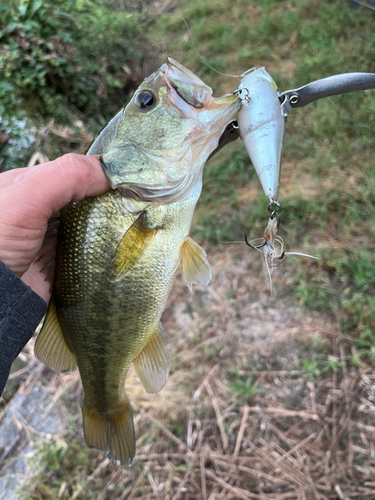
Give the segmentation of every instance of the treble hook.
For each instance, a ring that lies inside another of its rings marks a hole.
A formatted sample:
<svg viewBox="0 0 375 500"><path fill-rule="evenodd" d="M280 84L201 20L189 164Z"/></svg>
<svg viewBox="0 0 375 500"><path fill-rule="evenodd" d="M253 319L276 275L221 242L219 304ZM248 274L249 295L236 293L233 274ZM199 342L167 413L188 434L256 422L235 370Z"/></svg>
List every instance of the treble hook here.
<svg viewBox="0 0 375 500"><path fill-rule="evenodd" d="M254 246L250 244L247 238L247 234L245 232L245 241L246 245L253 249L259 249L264 247L267 243L266 239L262 244L261 244L257 246Z"/></svg>

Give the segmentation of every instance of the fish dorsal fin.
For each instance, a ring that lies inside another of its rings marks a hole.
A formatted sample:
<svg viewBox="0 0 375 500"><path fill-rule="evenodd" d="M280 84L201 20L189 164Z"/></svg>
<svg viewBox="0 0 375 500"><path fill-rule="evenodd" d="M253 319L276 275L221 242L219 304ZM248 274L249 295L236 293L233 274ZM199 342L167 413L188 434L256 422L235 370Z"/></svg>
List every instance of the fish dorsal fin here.
<svg viewBox="0 0 375 500"><path fill-rule="evenodd" d="M70 350L64 338L57 316L54 298L52 297L46 317L41 331L36 341L34 351L37 358L51 368L58 371L74 371L77 365L75 354Z"/></svg>
<svg viewBox="0 0 375 500"><path fill-rule="evenodd" d="M192 290L192 284L204 285L208 285L211 279L211 269L206 257L206 254L202 248L189 236L188 236L182 246L181 251L182 277L185 284Z"/></svg>
<svg viewBox="0 0 375 500"><path fill-rule="evenodd" d="M145 389L149 393L155 393L160 391L165 385L169 377L170 365L169 358L159 326L157 330L153 334L151 338L140 354L133 362L135 370Z"/></svg>
<svg viewBox="0 0 375 500"><path fill-rule="evenodd" d="M147 221L147 212L143 211L133 223L126 232L116 249L114 257L110 267L110 274L112 278L116 280L119 279L133 268L140 259L156 235L158 230L157 228L150 228Z"/></svg>

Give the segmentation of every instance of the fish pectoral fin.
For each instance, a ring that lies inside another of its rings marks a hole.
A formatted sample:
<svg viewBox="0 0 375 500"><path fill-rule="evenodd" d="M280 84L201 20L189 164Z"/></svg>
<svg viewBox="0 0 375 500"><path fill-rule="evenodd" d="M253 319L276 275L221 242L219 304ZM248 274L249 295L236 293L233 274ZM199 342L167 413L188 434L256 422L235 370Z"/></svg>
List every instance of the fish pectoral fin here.
<svg viewBox="0 0 375 500"><path fill-rule="evenodd" d="M182 246L181 251L182 279L191 291L192 289L192 284L204 285L208 285L211 279L211 269L207 259L206 253L204 251L190 236L188 236Z"/></svg>
<svg viewBox="0 0 375 500"><path fill-rule="evenodd" d="M75 354L70 350L65 340L57 317L55 301L52 296L49 307L42 329L37 338L34 349L35 356L41 361L51 368L58 371L68 371L70 372L76 369L77 365Z"/></svg>
<svg viewBox="0 0 375 500"><path fill-rule="evenodd" d="M147 221L147 212L143 211L126 232L116 249L114 258L111 263L109 272L112 279L118 280L133 268L140 259L157 234L158 228L150 228Z"/></svg>
<svg viewBox="0 0 375 500"><path fill-rule="evenodd" d="M153 334L151 338L139 355L133 362L135 370L145 389L149 393L155 393L160 391L165 385L169 377L170 365L169 358L160 329L160 324L158 328Z"/></svg>
<svg viewBox="0 0 375 500"><path fill-rule="evenodd" d="M132 410L129 399L127 397L120 406L112 411L110 415L104 415L95 410L89 409L84 402L82 408L84 436L88 446L96 448L105 451L109 450L111 459L115 464L129 467L134 463L135 451L135 437Z"/></svg>

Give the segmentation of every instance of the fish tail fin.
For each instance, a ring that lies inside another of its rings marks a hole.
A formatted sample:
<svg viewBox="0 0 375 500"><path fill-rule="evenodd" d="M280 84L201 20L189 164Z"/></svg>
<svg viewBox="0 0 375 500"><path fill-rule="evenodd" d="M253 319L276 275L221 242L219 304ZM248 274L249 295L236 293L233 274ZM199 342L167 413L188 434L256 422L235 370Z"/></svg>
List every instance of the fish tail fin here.
<svg viewBox="0 0 375 500"><path fill-rule="evenodd" d="M84 401L82 408L83 422L84 435L86 443L91 447L104 451L108 449L108 424L106 420L97 412L87 408Z"/></svg>
<svg viewBox="0 0 375 500"><path fill-rule="evenodd" d="M130 402L127 397L114 414L108 415L101 415L95 410L88 409L84 402L82 408L84 435L87 445L98 449L110 452L111 459L117 464L129 467L134 463L135 451L135 437L132 411Z"/></svg>

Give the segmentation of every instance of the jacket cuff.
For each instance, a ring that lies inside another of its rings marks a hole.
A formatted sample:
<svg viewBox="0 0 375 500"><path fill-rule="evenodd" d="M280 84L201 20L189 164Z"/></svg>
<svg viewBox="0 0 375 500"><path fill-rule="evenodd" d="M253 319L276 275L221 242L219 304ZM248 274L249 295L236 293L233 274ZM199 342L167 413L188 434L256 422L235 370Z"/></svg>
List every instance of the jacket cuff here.
<svg viewBox="0 0 375 500"><path fill-rule="evenodd" d="M12 272L1 260L0 262L0 324L5 319L15 326L22 327L28 332L35 330L47 311L48 307L45 301ZM30 339L30 334L27 335Z"/></svg>

